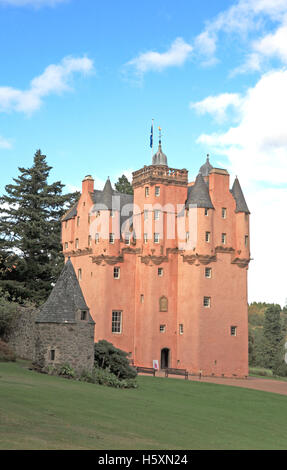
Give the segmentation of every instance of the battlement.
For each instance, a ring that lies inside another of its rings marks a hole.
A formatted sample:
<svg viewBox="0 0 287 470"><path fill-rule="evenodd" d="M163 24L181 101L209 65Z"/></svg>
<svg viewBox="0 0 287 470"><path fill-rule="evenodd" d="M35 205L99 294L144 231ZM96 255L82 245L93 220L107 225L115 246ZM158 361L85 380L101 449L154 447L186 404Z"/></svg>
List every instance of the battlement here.
<svg viewBox="0 0 287 470"><path fill-rule="evenodd" d="M133 182L132 180L133 187L141 186L147 184L153 184L160 183L168 185L170 184L174 185L187 186L188 182L188 171L185 169L179 169L169 168L168 166L160 165L148 165L150 166L145 166L141 169L133 172Z"/></svg>

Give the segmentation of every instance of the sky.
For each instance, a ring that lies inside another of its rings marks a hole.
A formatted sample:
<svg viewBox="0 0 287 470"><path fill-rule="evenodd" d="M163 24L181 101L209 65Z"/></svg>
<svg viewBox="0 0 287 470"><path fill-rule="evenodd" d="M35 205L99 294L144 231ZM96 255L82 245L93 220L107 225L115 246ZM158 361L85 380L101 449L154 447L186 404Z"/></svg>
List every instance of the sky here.
<svg viewBox="0 0 287 470"><path fill-rule="evenodd" d="M287 298L286 267L287 147L287 0L281 0L164 0L137 2L129 0L16 0L0 0L0 123L1 195L19 173L18 167L32 167L34 153L39 149L46 155L48 164L52 166L50 181L62 180L66 191L79 189L85 175L92 174L97 188L101 189L108 175L113 183L124 173L131 179L131 172L151 163L149 140L151 123L154 118L155 144L158 138L158 126L162 128L162 144L171 168L187 168L190 182L194 180L208 152L212 166L226 168L230 174L230 185L238 175L251 215L251 261L249 269L248 301L276 302L284 306Z"/></svg>

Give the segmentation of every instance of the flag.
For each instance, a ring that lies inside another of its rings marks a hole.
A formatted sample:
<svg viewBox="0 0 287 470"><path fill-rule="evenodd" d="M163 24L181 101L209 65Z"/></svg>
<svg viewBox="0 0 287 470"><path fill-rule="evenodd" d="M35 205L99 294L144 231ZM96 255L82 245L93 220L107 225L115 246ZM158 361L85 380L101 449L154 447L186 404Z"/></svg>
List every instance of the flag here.
<svg viewBox="0 0 287 470"><path fill-rule="evenodd" d="M152 149L153 145L153 123L151 126L150 141L150 146Z"/></svg>

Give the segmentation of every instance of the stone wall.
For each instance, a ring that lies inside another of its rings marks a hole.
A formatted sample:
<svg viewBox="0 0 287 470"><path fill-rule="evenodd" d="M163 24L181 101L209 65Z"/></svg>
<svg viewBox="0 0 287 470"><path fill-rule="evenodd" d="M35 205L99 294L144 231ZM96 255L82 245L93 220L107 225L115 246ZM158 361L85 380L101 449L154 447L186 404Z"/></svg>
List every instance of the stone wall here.
<svg viewBox="0 0 287 470"><path fill-rule="evenodd" d="M75 371L79 373L84 370L91 372L94 364L94 324L86 322L77 322L73 323L36 323L35 359L35 363L41 367L46 366L59 366L65 364L69 364Z"/></svg>
<svg viewBox="0 0 287 470"><path fill-rule="evenodd" d="M76 372L87 371L92 371L94 363L94 324L83 321L77 321L74 323L35 323L35 319L37 314L37 309L25 308L20 308L12 324L11 332L4 339L15 353L18 358L27 359L42 367L44 366L51 365L56 367L65 364L69 364ZM54 359L51 358L51 350L55 351L55 355Z"/></svg>
<svg viewBox="0 0 287 470"><path fill-rule="evenodd" d="M7 341L11 349L15 352L16 356L20 358L32 360L34 359L35 340L36 327L35 326L35 318L37 313L36 309L23 307L18 309L17 314L13 321L11 330L8 336L3 339Z"/></svg>

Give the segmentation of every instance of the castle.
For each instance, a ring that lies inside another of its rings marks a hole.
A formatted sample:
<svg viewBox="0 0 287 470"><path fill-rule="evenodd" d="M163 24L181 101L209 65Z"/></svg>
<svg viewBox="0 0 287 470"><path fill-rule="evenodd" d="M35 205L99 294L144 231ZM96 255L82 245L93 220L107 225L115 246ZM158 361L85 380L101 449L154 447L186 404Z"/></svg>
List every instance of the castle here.
<svg viewBox="0 0 287 470"><path fill-rule="evenodd" d="M108 178L103 190L94 189L94 179L87 175L82 182L82 192L79 200L62 219L62 241L65 258L71 260L95 325L95 340L105 339L121 349L129 352L135 365L150 367L157 361L160 367L184 368L195 374L242 377L248 375L248 342L247 275L250 258L249 239L249 211L237 176L230 190L229 175L225 169L213 168L208 159L201 167L194 182L188 182L188 170L169 168L160 140L158 150L153 156L152 163L133 173L133 195L120 193L113 189Z"/></svg>

